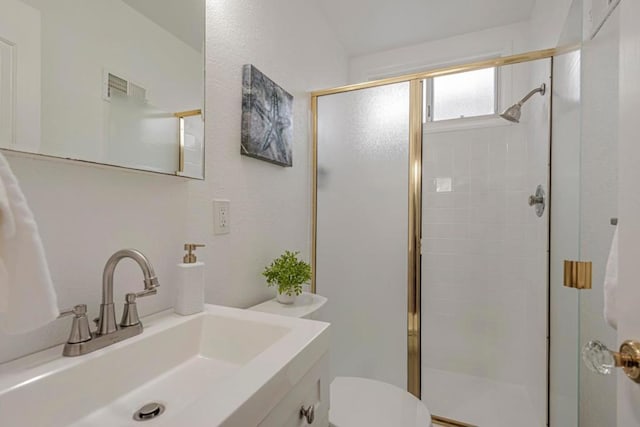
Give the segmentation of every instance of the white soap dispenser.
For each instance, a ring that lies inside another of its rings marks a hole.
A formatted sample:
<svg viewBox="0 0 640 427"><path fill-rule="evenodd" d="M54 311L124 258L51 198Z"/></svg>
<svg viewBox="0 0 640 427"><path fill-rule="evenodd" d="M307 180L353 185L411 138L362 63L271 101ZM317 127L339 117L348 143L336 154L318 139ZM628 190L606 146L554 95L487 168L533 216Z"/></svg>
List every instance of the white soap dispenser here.
<svg viewBox="0 0 640 427"><path fill-rule="evenodd" d="M178 264L179 271L177 297L175 307L176 314L184 315L191 315L203 311L204 307L204 262L198 262L195 253L196 248L206 246L201 244L194 244L188 243L184 245L184 249L187 253L183 258L183 263Z"/></svg>

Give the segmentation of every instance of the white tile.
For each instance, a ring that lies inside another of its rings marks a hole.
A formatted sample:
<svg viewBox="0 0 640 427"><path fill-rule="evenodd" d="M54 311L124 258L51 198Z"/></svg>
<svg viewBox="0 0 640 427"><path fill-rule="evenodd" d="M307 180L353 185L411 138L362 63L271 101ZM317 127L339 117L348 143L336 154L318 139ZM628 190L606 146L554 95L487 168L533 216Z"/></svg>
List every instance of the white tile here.
<svg viewBox="0 0 640 427"><path fill-rule="evenodd" d="M507 174L513 175L518 174L525 168L526 164L526 150L525 146L522 142L517 140L513 140L507 144L507 166L506 170Z"/></svg>
<svg viewBox="0 0 640 427"><path fill-rule="evenodd" d="M537 312L545 312L545 304L532 306L528 300L545 301L546 293L544 283L546 270L544 221L531 215L526 199L538 183L546 182L545 145L539 143L542 135L528 136L529 126L521 125L448 133L438 139L453 151L453 168L449 169L449 151L445 149L438 153L447 163L439 170L448 173L437 176L452 178L452 192L444 197L425 197L424 238L428 240L423 272L423 297L434 299L425 302L423 316L424 345L423 364L430 369L449 371L491 382L491 387L511 383L525 384L531 374L513 364L500 363L503 359L526 360L526 337L537 328L543 330L546 326L531 322ZM427 184L433 192L436 184ZM480 425L494 425L484 420ZM529 156L528 147L536 152Z"/></svg>
<svg viewBox="0 0 640 427"><path fill-rule="evenodd" d="M470 160L469 175L486 175L489 170L489 161L488 144L480 141L474 141L470 146Z"/></svg>
<svg viewBox="0 0 640 427"><path fill-rule="evenodd" d="M499 174L495 174L493 170L488 177L487 182L488 189L491 191L506 191L507 185L507 177L503 173Z"/></svg>
<svg viewBox="0 0 640 427"><path fill-rule="evenodd" d="M469 173L471 157L469 145L465 142L460 142L454 144L453 171L454 176L468 175Z"/></svg>
<svg viewBox="0 0 640 427"><path fill-rule="evenodd" d="M463 175L457 176L457 175L453 177L453 188L454 192L460 193L463 192L469 192L470 190L470 179L468 175Z"/></svg>
<svg viewBox="0 0 640 427"><path fill-rule="evenodd" d="M423 190L427 193L431 193L436 192L437 184L436 177L434 176L429 176L431 177L426 177L423 181Z"/></svg>
<svg viewBox="0 0 640 427"><path fill-rule="evenodd" d="M474 193L482 192L486 192L489 190L488 185L488 176L484 175L473 175L469 177L469 192Z"/></svg>
<svg viewBox="0 0 640 427"><path fill-rule="evenodd" d="M423 178L434 178L437 176L436 169L436 163L435 161L431 161L423 160Z"/></svg>
<svg viewBox="0 0 640 427"><path fill-rule="evenodd" d="M435 146L436 156L436 162L435 169L436 173L440 176L453 174L453 161L454 157L453 152L453 147L448 144L439 144Z"/></svg>
<svg viewBox="0 0 640 427"><path fill-rule="evenodd" d="M517 172L522 172L522 168L514 174L508 174L505 179L506 185L506 191L524 191L527 189L526 183L526 179L525 175L520 174Z"/></svg>
<svg viewBox="0 0 640 427"><path fill-rule="evenodd" d="M456 253L456 247L454 239L436 239L428 238L423 240L423 253L432 254L452 254Z"/></svg>
<svg viewBox="0 0 640 427"><path fill-rule="evenodd" d="M500 175L506 175L507 155L507 143L499 139L489 142L489 174Z"/></svg>
<svg viewBox="0 0 640 427"><path fill-rule="evenodd" d="M453 196L453 205L452 207L460 209L468 209L470 206L470 197L468 193L454 193Z"/></svg>

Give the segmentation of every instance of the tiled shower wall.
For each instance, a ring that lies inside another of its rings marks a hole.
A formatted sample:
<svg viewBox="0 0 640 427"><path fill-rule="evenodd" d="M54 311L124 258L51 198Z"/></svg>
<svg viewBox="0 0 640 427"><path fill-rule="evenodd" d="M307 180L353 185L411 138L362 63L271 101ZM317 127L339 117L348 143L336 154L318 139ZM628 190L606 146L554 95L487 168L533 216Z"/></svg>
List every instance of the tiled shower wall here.
<svg viewBox="0 0 640 427"><path fill-rule="evenodd" d="M500 124L493 127L428 134L425 141L426 196L424 202L423 254L425 270L423 274L424 312L426 316L424 323L429 339L424 346L426 362L446 369L513 383L523 382L519 365L502 363L503 358L517 360L522 358L525 335L522 315L526 308L525 299L530 280L526 273L535 254L535 225L531 224L526 200L530 191L525 173L527 150L522 127ZM446 183L452 182L450 192Z"/></svg>
<svg viewBox="0 0 640 427"><path fill-rule="evenodd" d="M546 344L547 250L548 215L538 218L526 201L540 183L548 193L549 117L549 94L544 98L536 96L523 109L523 120L518 126L497 118L480 121L480 127L430 132L427 123L424 141L423 260L423 280L422 285L423 371L437 370L524 387L535 414L542 421L546 414ZM512 66L513 86L505 89L514 102L532 88L549 81L549 62L542 64ZM427 373L423 378L423 389L430 387Z"/></svg>

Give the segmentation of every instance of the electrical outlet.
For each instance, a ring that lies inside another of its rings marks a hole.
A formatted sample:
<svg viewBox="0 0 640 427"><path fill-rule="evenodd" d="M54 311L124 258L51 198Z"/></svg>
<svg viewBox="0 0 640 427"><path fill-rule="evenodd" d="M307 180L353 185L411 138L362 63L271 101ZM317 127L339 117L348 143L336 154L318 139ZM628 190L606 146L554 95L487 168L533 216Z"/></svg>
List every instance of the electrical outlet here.
<svg viewBox="0 0 640 427"><path fill-rule="evenodd" d="M225 234L230 233L230 224L231 220L230 211L230 200L213 200L214 210L214 234Z"/></svg>

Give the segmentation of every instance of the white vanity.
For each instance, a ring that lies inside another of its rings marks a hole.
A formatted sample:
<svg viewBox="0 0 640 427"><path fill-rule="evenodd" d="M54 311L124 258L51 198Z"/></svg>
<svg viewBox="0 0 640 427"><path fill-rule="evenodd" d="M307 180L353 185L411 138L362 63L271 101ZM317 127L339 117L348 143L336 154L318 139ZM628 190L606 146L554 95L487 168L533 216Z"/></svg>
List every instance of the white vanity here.
<svg viewBox="0 0 640 427"><path fill-rule="evenodd" d="M166 311L144 319L145 330L142 334L86 355L72 358L62 356L62 346L55 347L0 366L0 412L2 427L25 426L186 426L281 427L310 425L327 426L329 395L329 325L325 323L212 305L207 305L203 313L185 317ZM143 421L134 421L134 415L145 406L142 416Z"/></svg>

